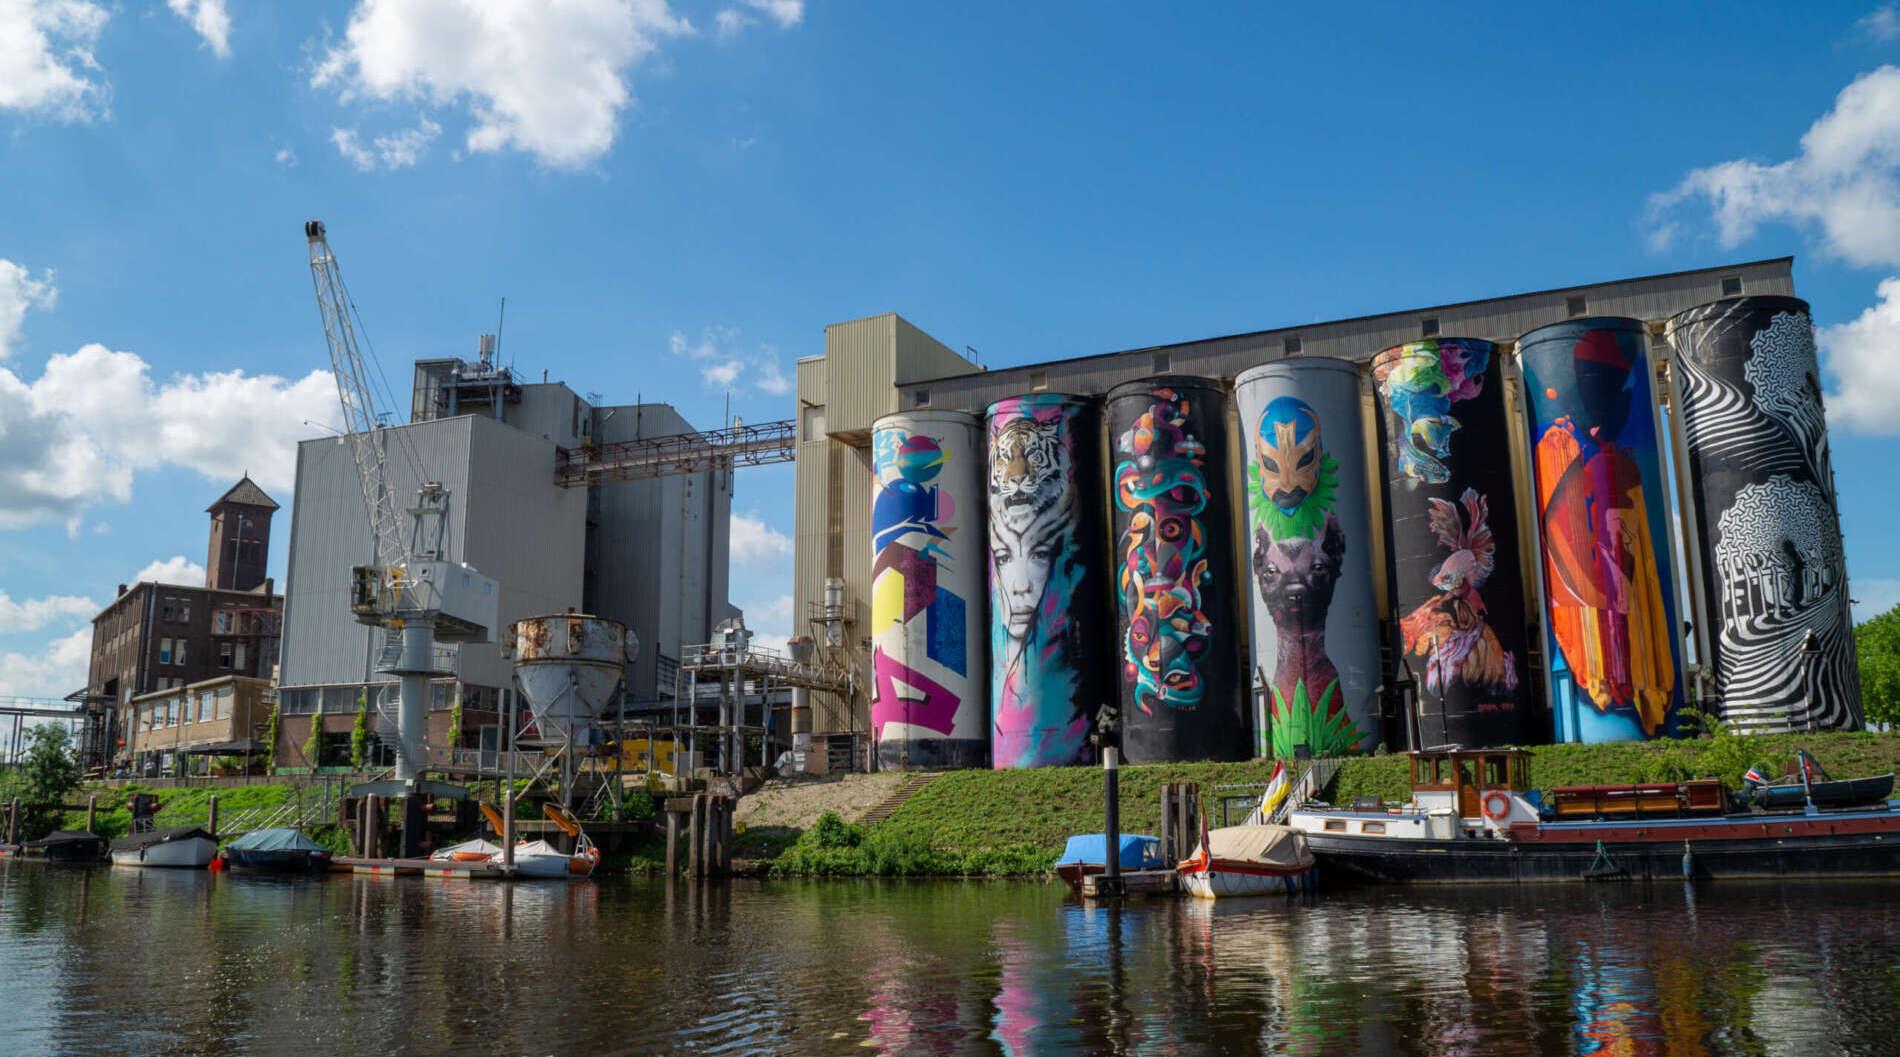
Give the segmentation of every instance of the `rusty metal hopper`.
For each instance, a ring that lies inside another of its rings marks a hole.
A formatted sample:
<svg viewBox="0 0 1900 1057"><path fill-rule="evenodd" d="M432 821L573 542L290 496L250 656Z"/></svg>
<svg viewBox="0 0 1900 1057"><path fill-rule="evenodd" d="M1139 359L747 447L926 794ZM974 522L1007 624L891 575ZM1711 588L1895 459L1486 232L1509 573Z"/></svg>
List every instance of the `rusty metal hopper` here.
<svg viewBox="0 0 1900 1057"><path fill-rule="evenodd" d="M593 722L620 687L631 645L626 626L619 621L582 614L569 613L525 618L510 625L503 649L514 657L517 684L538 728L547 736L571 739L575 731Z"/></svg>

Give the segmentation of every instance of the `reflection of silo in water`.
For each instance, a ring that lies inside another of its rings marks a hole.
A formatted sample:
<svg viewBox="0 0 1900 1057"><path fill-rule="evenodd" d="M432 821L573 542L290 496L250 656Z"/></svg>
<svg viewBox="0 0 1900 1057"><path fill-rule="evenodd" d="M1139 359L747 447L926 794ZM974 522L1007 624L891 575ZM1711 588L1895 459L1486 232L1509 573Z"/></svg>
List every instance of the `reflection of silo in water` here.
<svg viewBox="0 0 1900 1057"><path fill-rule="evenodd" d="M1104 536L1101 528L1100 407L1085 398L1046 393L1002 400L988 408L986 451L990 603L992 762L998 768L1088 763L1091 752L1089 737L1099 709L1115 691L1109 642L1112 636Z"/></svg>
<svg viewBox="0 0 1900 1057"><path fill-rule="evenodd" d="M1700 615L1720 719L1741 729L1858 728L1862 714L1842 545L1808 304L1792 297L1757 296L1720 301L1681 312L1667 326L1676 361L1672 374L1687 447L1687 469L1697 511L1704 612Z"/></svg>
<svg viewBox="0 0 1900 1057"><path fill-rule="evenodd" d="M620 687L631 646L626 626L617 620L569 613L525 618L511 625L505 641L512 646L516 682L536 727L544 738L565 742L569 750L563 757L562 793L564 800L571 791L571 759L587 727L592 725Z"/></svg>
<svg viewBox="0 0 1900 1057"><path fill-rule="evenodd" d="M1237 663L1240 649L1237 601L1243 578L1234 561L1225 399L1217 382L1197 377L1165 376L1125 383L1109 391L1107 408L1114 531L1110 560L1115 570L1120 620L1120 740L1129 762L1246 758L1250 750Z"/></svg>
<svg viewBox="0 0 1900 1057"><path fill-rule="evenodd" d="M1676 592L1667 501L1645 324L1635 319L1603 317L1570 320L1536 329L1518 340L1518 355L1524 379L1541 552L1550 697L1557 740L1571 743L1639 740L1676 734L1682 693Z"/></svg>
<svg viewBox="0 0 1900 1057"><path fill-rule="evenodd" d="M1506 409L1495 345L1479 339L1446 338L1407 343L1381 351L1371 363L1380 406L1381 461L1387 526L1387 577L1398 626L1397 654L1416 687L1415 715L1387 736L1394 745L1411 737L1413 748L1452 744L1474 747L1528 743L1536 738L1525 666L1526 625Z"/></svg>
<svg viewBox="0 0 1900 1057"><path fill-rule="evenodd" d="M872 720L881 766L894 769L934 769L980 766L987 761L985 684L978 676L985 654L982 637L984 585L983 518L978 483L980 455L979 423L973 415L943 411L917 411L885 416L873 424L872 573L871 637L873 644Z"/></svg>
<svg viewBox="0 0 1900 1057"><path fill-rule="evenodd" d="M1313 755L1329 756L1372 749L1382 738L1376 694L1379 683L1379 622L1373 588L1370 509L1362 428L1359 366L1336 358L1302 357L1253 368L1236 377L1235 393L1246 463L1245 485L1251 573L1247 593L1251 608L1254 678L1269 714L1254 713L1256 754L1291 758L1302 745Z"/></svg>

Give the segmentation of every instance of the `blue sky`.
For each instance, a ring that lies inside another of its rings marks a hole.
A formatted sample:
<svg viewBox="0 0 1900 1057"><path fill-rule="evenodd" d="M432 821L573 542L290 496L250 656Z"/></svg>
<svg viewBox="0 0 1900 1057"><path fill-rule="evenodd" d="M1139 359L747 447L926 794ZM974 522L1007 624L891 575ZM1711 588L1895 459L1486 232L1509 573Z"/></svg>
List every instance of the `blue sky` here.
<svg viewBox="0 0 1900 1057"><path fill-rule="evenodd" d="M469 355L507 296L506 358L609 400L669 399L700 424L717 424L725 397L749 421L789 416L791 360L821 351L824 324L894 308L945 342L1000 365L1789 253L1823 335L1851 575L1865 615L1900 601L1899 415L1900 281L1900 187L1900 13L1868 4L1504 5L1466 10L1393 4L1300 13L1248 5L1183 14L1148 5L850 5L794 0L573 0L558 19L525 0L230 5L214 0L0 0L0 37L26 43L0 59L0 694L61 694L84 682L83 622L123 582L157 561L186 576L204 556L204 507L246 468L288 506L293 441L335 414L299 226L323 218L386 370L400 380L414 356ZM768 633L788 614L791 470L781 466L740 475L734 597ZM288 517L273 542L281 577Z"/></svg>

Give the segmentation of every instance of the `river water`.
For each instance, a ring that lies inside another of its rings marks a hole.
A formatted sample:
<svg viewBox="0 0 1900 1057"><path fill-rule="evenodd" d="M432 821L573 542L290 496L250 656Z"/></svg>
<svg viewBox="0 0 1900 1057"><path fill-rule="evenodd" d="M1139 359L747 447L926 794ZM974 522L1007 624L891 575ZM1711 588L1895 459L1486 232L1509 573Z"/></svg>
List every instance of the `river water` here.
<svg viewBox="0 0 1900 1057"><path fill-rule="evenodd" d="M1900 1054L1900 886L1880 882L1832 884L1341 890L1309 900L1137 901L1120 908L1083 907L1056 884L720 881L695 887L640 880L515 885L341 876L300 880L20 863L0 864L0 1053L9 1054L785 1054L1276 1053L1309 1054Z"/></svg>

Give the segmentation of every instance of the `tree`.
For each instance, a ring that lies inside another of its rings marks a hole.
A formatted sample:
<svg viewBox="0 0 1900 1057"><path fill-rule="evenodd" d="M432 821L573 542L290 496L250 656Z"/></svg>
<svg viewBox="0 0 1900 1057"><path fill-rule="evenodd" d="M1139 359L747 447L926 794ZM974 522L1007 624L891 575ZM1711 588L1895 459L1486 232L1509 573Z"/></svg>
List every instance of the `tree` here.
<svg viewBox="0 0 1900 1057"><path fill-rule="evenodd" d="M306 738L302 746L302 751L307 765L313 769L319 766L322 742L322 720L321 713L312 713Z"/></svg>
<svg viewBox="0 0 1900 1057"><path fill-rule="evenodd" d="M352 769L359 771L363 770L366 758L368 741L367 712L367 700L366 693L359 693L357 708L351 733L351 756L350 761Z"/></svg>
<svg viewBox="0 0 1900 1057"><path fill-rule="evenodd" d="M1900 605L1857 626L1854 630L1865 716L1868 721L1889 724L1900 723Z"/></svg>
<svg viewBox="0 0 1900 1057"><path fill-rule="evenodd" d="M23 799L36 806L58 805L80 782L80 768L73 754L70 734L62 724L44 723L33 727L27 733L27 747L20 765L21 793Z"/></svg>
<svg viewBox="0 0 1900 1057"><path fill-rule="evenodd" d="M281 704L273 703L268 719L266 734L266 740L269 747L268 768L274 771L278 765L278 746Z"/></svg>

